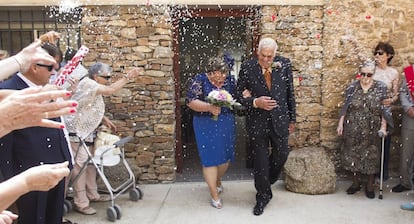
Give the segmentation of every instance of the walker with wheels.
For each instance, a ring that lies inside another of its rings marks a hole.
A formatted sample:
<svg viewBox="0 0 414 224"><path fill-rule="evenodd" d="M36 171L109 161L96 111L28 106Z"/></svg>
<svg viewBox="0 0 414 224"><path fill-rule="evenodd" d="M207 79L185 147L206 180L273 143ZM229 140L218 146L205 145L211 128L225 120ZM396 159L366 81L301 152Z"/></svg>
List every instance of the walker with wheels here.
<svg viewBox="0 0 414 224"><path fill-rule="evenodd" d="M71 186L85 170L88 165L94 165L106 188L102 191L109 194L111 203L106 211L108 220L114 222L118 219L121 219L122 215L121 207L117 204L115 204L115 198L129 190L129 199L132 201L137 201L143 198L143 192L136 184L135 176L125 158L124 145L133 139L132 135L119 140L111 145L105 145L98 147L95 152L93 157L84 141L79 138L80 142L79 147L83 146L88 155L88 159L83 165L78 175L69 182L69 186ZM121 162L128 172L128 179L121 183L118 187L114 188L109 181L104 172L105 167L115 166ZM66 199L64 203L64 212L66 213L72 210L72 206L71 201ZM73 156L76 158L77 154ZM67 188L71 190L71 187Z"/></svg>

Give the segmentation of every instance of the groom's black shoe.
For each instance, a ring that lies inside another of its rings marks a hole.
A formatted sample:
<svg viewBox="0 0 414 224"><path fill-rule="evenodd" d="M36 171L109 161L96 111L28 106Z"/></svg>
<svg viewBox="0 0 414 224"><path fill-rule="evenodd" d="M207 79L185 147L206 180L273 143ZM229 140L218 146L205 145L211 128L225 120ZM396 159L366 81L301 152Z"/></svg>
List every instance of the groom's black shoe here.
<svg viewBox="0 0 414 224"><path fill-rule="evenodd" d="M258 216L262 214L263 214L264 210L264 209L270 200L271 199L264 201L258 201L254 207L253 212L254 215Z"/></svg>
<svg viewBox="0 0 414 224"><path fill-rule="evenodd" d="M254 215L258 216L262 214L263 214L264 210L265 204L261 202L257 202L255 206L254 205L253 213Z"/></svg>

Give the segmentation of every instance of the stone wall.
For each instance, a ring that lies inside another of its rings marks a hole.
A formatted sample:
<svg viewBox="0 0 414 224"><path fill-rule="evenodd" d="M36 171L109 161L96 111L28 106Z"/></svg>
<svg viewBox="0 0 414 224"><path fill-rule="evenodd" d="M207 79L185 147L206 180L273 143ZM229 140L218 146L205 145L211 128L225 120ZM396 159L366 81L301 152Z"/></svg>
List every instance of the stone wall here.
<svg viewBox="0 0 414 224"><path fill-rule="evenodd" d="M108 63L114 69L114 76L118 77L125 73L132 67L144 67L145 73L116 94L106 98L107 114L117 125L119 133L124 136L130 135L135 136L134 141L126 146L126 155L129 159L129 164L133 167L139 181L147 183L169 182L175 180L175 156L174 151L175 137L174 132L175 122L173 61L171 24L167 23L169 18L163 9L149 7L103 6L87 8L83 21L83 31L82 37L85 45L90 48L90 52L85 59L85 64L89 65L96 61Z"/></svg>
<svg viewBox="0 0 414 224"><path fill-rule="evenodd" d="M344 98L343 92L355 75L359 62L358 54L371 56L373 48L379 40L391 42L397 52L392 65L400 71L407 64L408 56L414 52L414 10L409 7L413 0L351 1L331 0L322 5L305 5L291 6L285 5L263 6L259 32L264 36L272 37L278 42L281 55L290 58L293 63L297 104L297 130L290 138L290 144L293 149L311 146L323 147L337 165L338 160L336 155L339 140L335 132L338 119L338 114ZM135 141L127 146L127 155L140 181L147 183L169 182L175 179L174 147L175 143L174 87L172 37L172 25L166 7L136 6L132 7L124 6L92 6L87 8L83 22L83 43L92 49L85 60L87 65L95 61L107 62L113 67L115 75L120 75L133 66L145 67L145 75L128 85L118 94L107 99L108 115L115 120L121 134L135 136ZM351 36L355 38L359 51L345 39ZM395 134L393 154L397 155L398 141L398 134Z"/></svg>

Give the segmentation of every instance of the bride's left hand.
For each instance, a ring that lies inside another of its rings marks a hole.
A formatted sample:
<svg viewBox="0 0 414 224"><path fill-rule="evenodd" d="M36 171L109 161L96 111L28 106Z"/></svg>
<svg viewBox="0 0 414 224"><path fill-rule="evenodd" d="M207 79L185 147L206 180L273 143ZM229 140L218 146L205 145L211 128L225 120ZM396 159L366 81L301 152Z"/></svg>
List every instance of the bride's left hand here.
<svg viewBox="0 0 414 224"><path fill-rule="evenodd" d="M248 90L246 89L242 92L243 98L247 98L251 97L251 92Z"/></svg>

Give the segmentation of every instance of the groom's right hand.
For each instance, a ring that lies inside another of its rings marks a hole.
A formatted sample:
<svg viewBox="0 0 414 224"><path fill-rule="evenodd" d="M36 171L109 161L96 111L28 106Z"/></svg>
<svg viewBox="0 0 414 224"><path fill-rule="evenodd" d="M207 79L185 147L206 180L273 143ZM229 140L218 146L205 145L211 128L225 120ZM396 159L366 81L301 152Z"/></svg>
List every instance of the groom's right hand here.
<svg viewBox="0 0 414 224"><path fill-rule="evenodd" d="M254 100L254 104L259 108L269 111L277 107L278 106L276 100L273 100L271 97L267 96L261 96L255 99Z"/></svg>

